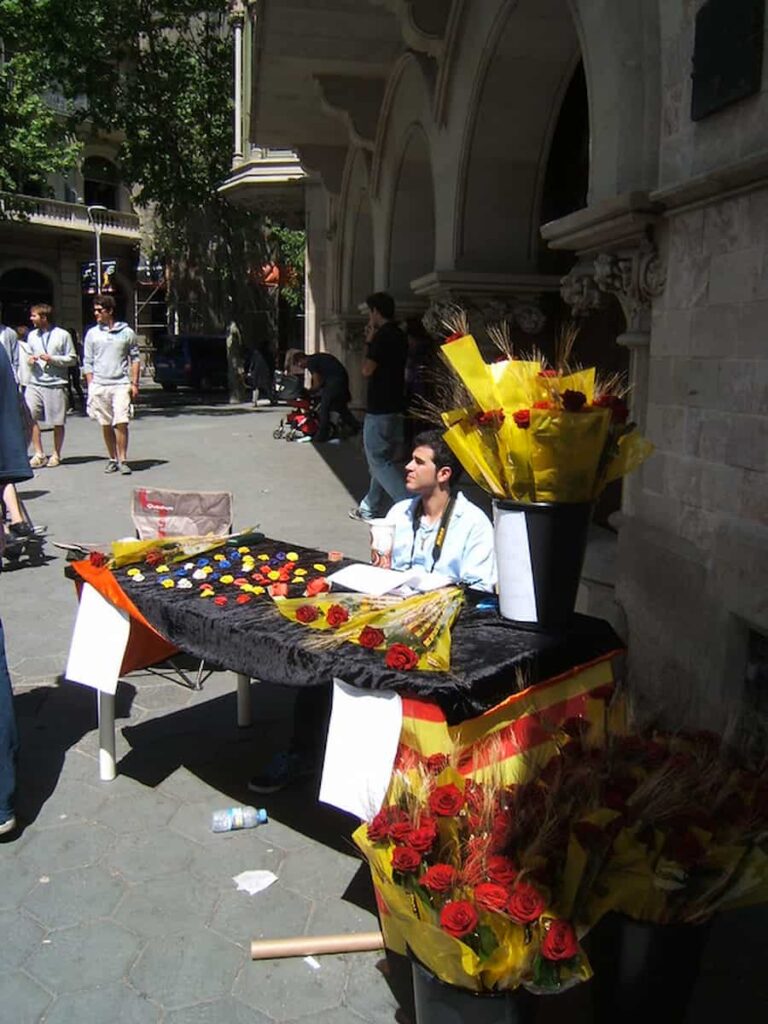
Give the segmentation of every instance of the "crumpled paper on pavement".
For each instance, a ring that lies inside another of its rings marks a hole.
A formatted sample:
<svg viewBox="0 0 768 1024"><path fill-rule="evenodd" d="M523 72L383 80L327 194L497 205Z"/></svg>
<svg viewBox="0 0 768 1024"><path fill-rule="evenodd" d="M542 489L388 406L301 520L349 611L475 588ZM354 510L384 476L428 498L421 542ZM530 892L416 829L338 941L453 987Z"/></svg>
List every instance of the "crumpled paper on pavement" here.
<svg viewBox="0 0 768 1024"><path fill-rule="evenodd" d="M238 876L233 876L233 880L236 884L238 891L245 891L250 895L254 895L264 890L277 881L277 877L273 872L266 870L251 870L242 872Z"/></svg>

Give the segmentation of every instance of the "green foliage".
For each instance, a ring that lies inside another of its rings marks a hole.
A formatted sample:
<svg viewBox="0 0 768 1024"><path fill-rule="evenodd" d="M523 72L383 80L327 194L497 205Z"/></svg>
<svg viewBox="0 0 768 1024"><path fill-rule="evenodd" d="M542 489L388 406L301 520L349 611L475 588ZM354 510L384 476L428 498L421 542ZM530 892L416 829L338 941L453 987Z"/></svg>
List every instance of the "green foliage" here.
<svg viewBox="0 0 768 1024"><path fill-rule="evenodd" d="M304 230L294 229L283 226L268 224L267 235L273 249L272 260L284 268L285 272L282 276L281 297L289 307L298 312L304 311L304 279L306 234Z"/></svg>

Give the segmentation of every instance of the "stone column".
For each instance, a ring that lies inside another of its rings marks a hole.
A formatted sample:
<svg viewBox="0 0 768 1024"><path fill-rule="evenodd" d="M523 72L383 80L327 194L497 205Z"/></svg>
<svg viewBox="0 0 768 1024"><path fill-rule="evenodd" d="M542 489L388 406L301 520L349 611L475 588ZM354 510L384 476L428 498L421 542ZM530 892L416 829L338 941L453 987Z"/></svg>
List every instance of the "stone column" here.
<svg viewBox="0 0 768 1024"><path fill-rule="evenodd" d="M233 27L234 78L233 85L234 97L234 137L232 161L233 168L239 166L243 160L243 32L246 10L243 0L231 0L229 7L229 17Z"/></svg>

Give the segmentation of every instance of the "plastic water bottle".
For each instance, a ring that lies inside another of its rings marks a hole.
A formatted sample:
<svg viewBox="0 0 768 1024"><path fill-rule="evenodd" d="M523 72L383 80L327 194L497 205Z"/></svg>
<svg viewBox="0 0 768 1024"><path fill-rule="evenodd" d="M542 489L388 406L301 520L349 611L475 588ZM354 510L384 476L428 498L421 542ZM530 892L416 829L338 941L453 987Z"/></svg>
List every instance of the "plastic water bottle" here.
<svg viewBox="0 0 768 1024"><path fill-rule="evenodd" d="M253 828L268 822L267 811L262 808L258 809L250 806L240 806L213 811L211 827L213 832L224 832L235 830Z"/></svg>

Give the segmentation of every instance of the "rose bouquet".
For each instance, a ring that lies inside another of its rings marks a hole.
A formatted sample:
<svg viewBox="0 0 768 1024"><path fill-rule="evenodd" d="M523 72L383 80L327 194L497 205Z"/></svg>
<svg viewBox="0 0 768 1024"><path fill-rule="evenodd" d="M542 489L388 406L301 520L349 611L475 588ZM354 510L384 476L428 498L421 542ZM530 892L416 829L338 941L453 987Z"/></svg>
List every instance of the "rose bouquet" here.
<svg viewBox="0 0 768 1024"><path fill-rule="evenodd" d="M499 360L487 364L461 316L462 328L447 338L440 351L466 401L454 407L450 404L458 389L447 388L445 399L429 412L439 415L445 430L444 438L472 478L495 497L524 502L591 502L608 483L628 473L648 457L653 448L629 421L625 387L618 376L600 377L593 368L571 369L568 359L576 332L570 331L552 369L542 358L516 359L501 330L488 329L503 351Z"/></svg>
<svg viewBox="0 0 768 1024"><path fill-rule="evenodd" d="M348 593L332 594L328 593L302 598L275 597L275 604L285 617L319 631L314 641L317 646L335 647L346 641L383 654L387 667L401 671L416 669L434 671L448 671L450 664L450 628L459 612L463 599L462 588L448 587L403 599L385 595L381 597Z"/></svg>

